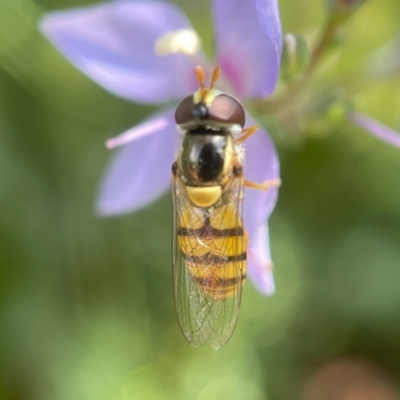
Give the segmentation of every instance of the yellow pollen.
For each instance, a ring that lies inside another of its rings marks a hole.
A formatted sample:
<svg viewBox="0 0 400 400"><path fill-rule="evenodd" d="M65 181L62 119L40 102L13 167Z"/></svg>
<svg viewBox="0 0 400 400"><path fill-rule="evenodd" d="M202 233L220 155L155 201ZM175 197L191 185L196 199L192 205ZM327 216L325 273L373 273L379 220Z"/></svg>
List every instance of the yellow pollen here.
<svg viewBox="0 0 400 400"><path fill-rule="evenodd" d="M175 54L194 55L199 51L201 43L200 44L200 39L196 32L192 29L181 29L176 31L168 33L162 36L156 41L154 49L156 54L159 56L165 56L171 54Z"/></svg>

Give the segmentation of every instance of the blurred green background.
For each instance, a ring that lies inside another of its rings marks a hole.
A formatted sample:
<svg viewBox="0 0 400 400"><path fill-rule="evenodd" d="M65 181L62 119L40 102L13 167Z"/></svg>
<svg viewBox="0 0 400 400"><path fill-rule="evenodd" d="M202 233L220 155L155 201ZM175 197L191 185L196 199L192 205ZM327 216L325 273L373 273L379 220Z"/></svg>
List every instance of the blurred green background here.
<svg viewBox="0 0 400 400"><path fill-rule="evenodd" d="M99 179L111 155L103 141L133 126L153 109L118 99L97 86L68 63L38 32L37 21L44 12L96 3L82 0L0 0L0 398L13 400L194 399L326 399L389 400L397 398L395 390L400 380L400 152L344 121L322 117L310 112L293 127L278 128L271 120L267 122L280 154L283 183L277 207L269 222L277 291L273 297L263 297L249 283L245 286L241 316L235 334L225 347L216 351L207 346L196 350L184 341L176 321L171 286L171 200L169 194L139 213L108 219L99 219L92 210ZM400 73L385 77L369 74L370 55L398 34L400 23L399 0L371 0L354 16L342 33L342 44L321 65L310 87L319 88L319 97L342 87L355 97L362 110L396 128L400 128ZM302 33L312 39L324 23L324 9L321 0L280 0L284 31ZM207 2L179 1L202 37L206 48L210 51L212 35ZM344 389L344 379L360 388L375 387L356 397L332 394Z"/></svg>

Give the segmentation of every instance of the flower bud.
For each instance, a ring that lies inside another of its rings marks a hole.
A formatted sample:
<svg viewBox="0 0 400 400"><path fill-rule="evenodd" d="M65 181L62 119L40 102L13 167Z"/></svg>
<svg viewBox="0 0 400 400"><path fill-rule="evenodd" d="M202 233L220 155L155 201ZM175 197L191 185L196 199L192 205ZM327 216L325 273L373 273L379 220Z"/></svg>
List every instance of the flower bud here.
<svg viewBox="0 0 400 400"><path fill-rule="evenodd" d="M308 63L310 59L310 54L307 42L303 36L289 33L284 36L282 56L281 69L281 74L284 79L288 80L292 80L302 72Z"/></svg>

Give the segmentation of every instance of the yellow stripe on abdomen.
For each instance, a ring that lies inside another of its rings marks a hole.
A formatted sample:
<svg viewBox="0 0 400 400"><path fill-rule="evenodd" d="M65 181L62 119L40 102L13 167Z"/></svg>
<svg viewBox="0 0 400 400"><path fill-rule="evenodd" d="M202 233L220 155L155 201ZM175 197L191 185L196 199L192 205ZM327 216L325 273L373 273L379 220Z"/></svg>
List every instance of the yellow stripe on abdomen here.
<svg viewBox="0 0 400 400"><path fill-rule="evenodd" d="M193 278L202 288L205 293L211 297L216 298L227 298L233 295L237 286L242 284L246 276L246 261L247 255L245 241L243 236L220 237L212 239L201 239L189 236L178 236L179 243L186 266L190 274Z"/></svg>
<svg viewBox="0 0 400 400"><path fill-rule="evenodd" d="M196 209L190 209L182 214L177 232L179 246L187 268L192 277L209 297L223 299L231 297L235 292L238 285L242 285L246 276L246 249L247 245L240 219L231 205L226 205L217 209L207 218Z"/></svg>
<svg viewBox="0 0 400 400"><path fill-rule="evenodd" d="M246 275L246 251L238 256L225 259L218 257L220 261L218 262L215 261L215 256L209 253L204 256L202 262L190 258L186 259L186 266L192 277L208 296L219 299L224 299L232 296L235 292L238 285L242 285Z"/></svg>

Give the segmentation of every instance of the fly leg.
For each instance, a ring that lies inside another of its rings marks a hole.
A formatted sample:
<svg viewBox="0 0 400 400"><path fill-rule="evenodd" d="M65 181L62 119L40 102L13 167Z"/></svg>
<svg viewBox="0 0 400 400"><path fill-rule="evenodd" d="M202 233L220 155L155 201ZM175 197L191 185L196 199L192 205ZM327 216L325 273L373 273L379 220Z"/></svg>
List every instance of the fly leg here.
<svg viewBox="0 0 400 400"><path fill-rule="evenodd" d="M247 187L254 189L266 191L271 188L275 188L280 186L282 181L278 178L275 179L267 180L261 183L256 183L251 181L245 180L243 182L244 186ZM234 176L238 177L242 177L243 173L243 169L242 165L238 164L237 164L233 166L233 172Z"/></svg>
<svg viewBox="0 0 400 400"><path fill-rule="evenodd" d="M271 188L276 188L280 186L281 184L281 180L279 179L273 179L271 180L267 180L261 183L257 183L246 180L244 180L244 186L254 189L266 191Z"/></svg>
<svg viewBox="0 0 400 400"><path fill-rule="evenodd" d="M267 180L261 183L257 183L246 180L244 180L244 186L254 189L261 190L265 191L271 188L279 187L281 184L281 179L273 179L271 180ZM239 144L243 142L249 138L259 129L259 125L254 125L250 127L243 129L241 136L235 139L235 144ZM243 169L241 165L235 165L233 170L234 176L239 176L243 174Z"/></svg>
<svg viewBox="0 0 400 400"><path fill-rule="evenodd" d="M253 135L259 128L259 126L257 125L253 125L252 127L246 128L242 130L242 136L239 137L235 139L235 144L239 144L243 142Z"/></svg>

